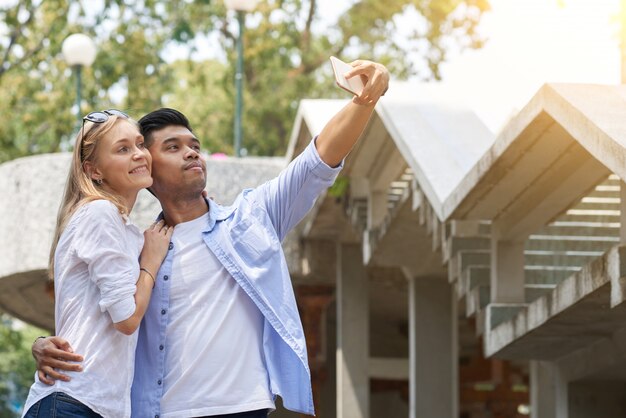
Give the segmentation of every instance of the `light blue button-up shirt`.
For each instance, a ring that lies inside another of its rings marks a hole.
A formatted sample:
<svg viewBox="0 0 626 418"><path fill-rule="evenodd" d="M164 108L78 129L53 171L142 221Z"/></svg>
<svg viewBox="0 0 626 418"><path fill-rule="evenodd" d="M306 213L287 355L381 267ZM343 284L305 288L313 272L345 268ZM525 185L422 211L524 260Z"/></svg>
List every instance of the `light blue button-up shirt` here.
<svg viewBox="0 0 626 418"><path fill-rule="evenodd" d="M308 212L321 192L332 185L342 166L331 168L322 161L313 142L275 178L256 188L243 191L231 206L223 207L209 200L209 221L202 232L204 242L231 275L253 301L264 316L263 347L272 395L281 395L286 409L312 415L314 411L310 376L304 335L284 254L280 243L286 235ZM186 341L167 341L170 304L170 282L178 279L172 276L173 243L170 250L160 268L150 302L139 331L132 396L132 416L139 418L158 418L160 414L160 400L163 393L165 371L165 354L170 344L184 344Z"/></svg>

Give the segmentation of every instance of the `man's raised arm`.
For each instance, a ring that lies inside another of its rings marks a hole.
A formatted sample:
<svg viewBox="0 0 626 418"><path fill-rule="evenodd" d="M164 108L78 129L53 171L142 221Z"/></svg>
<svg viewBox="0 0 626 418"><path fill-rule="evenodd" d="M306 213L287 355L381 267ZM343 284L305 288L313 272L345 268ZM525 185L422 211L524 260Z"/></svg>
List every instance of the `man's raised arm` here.
<svg viewBox="0 0 626 418"><path fill-rule="evenodd" d="M363 91L359 96L355 96L352 101L331 119L323 129L316 141L316 148L322 160L331 167L337 167L351 150L363 131L380 97L387 91L389 80L389 73L383 65L369 61L358 60L351 63L353 69L345 74L345 78L361 77L364 85Z"/></svg>
<svg viewBox="0 0 626 418"><path fill-rule="evenodd" d="M315 145L311 144L275 178L258 187L254 193L264 205L280 240L306 215L321 192L332 185L340 169L340 164L350 151L364 130L377 102L387 89L389 81L389 73L383 65L369 61L358 60L352 63L353 68L345 77L361 77L364 85L363 91L333 117L315 140Z"/></svg>

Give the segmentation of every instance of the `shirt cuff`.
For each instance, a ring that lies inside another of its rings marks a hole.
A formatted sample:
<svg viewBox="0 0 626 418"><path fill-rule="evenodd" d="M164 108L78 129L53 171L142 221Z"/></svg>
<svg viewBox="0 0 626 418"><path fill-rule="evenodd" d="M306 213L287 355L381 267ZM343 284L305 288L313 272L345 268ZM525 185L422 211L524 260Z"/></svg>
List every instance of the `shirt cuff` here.
<svg viewBox="0 0 626 418"><path fill-rule="evenodd" d="M121 322L131 317L135 311L136 307L134 297L134 295L119 301L113 304L106 309L111 317L113 323Z"/></svg>
<svg viewBox="0 0 626 418"><path fill-rule="evenodd" d="M336 167L331 167L322 160L315 145L317 137L316 135L309 144L303 153L312 172L321 179L330 181L335 179L338 174L343 168L344 164L344 160Z"/></svg>

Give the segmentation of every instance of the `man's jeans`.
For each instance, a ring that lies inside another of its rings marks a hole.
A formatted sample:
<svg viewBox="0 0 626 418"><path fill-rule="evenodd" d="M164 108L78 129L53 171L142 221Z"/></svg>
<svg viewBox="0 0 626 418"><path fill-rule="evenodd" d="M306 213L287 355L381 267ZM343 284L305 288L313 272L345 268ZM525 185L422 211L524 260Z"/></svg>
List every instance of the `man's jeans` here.
<svg viewBox="0 0 626 418"><path fill-rule="evenodd" d="M54 392L39 401L32 406L24 418L102 418L101 416L77 400L62 392Z"/></svg>
<svg viewBox="0 0 626 418"><path fill-rule="evenodd" d="M267 418L268 414L268 409L262 409L260 410L243 412L231 414L226 414L214 416L206 417L199 417L202 418Z"/></svg>

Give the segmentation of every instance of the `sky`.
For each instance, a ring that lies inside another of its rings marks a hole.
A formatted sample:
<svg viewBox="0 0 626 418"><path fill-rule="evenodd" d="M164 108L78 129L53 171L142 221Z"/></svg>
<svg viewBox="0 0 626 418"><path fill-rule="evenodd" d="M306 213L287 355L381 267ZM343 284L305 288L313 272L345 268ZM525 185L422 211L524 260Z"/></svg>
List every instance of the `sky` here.
<svg viewBox="0 0 626 418"><path fill-rule="evenodd" d="M511 114L521 109L545 82L568 82L606 84L620 84L619 20L619 0L491 0L492 10L484 15L480 30L488 39L483 49L465 51L442 66L442 77L445 83L457 89L459 93L484 121L491 130L496 134Z"/></svg>

